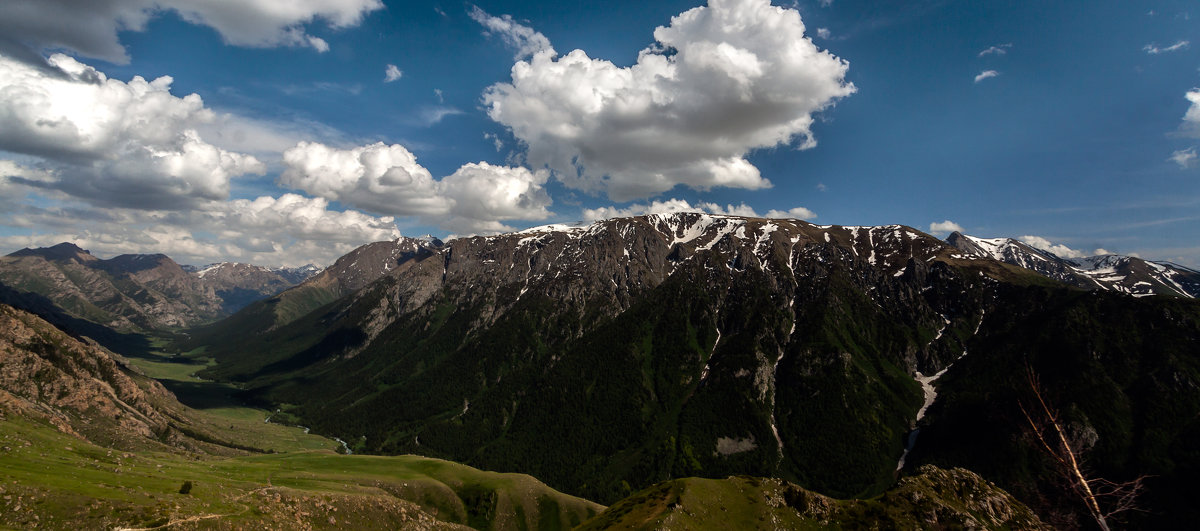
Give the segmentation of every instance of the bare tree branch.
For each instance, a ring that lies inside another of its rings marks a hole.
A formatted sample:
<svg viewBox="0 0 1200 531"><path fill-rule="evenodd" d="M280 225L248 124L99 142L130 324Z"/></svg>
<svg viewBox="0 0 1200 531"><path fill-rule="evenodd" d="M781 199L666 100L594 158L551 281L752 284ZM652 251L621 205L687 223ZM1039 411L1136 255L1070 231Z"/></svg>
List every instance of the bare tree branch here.
<svg viewBox="0 0 1200 531"><path fill-rule="evenodd" d="M1089 478L1081 464L1080 449L1073 447L1059 420L1058 414L1046 400L1038 378L1033 369L1027 363L1026 368L1027 382L1037 405L1029 409L1024 402L1018 400L1018 405L1029 425L1030 430L1040 443L1046 454L1058 463L1061 472L1068 483L1077 493L1100 528L1106 531L1110 529L1108 519L1124 512L1140 510L1138 499L1144 489L1144 481L1147 476L1141 476L1131 481L1118 483L1102 478Z"/></svg>

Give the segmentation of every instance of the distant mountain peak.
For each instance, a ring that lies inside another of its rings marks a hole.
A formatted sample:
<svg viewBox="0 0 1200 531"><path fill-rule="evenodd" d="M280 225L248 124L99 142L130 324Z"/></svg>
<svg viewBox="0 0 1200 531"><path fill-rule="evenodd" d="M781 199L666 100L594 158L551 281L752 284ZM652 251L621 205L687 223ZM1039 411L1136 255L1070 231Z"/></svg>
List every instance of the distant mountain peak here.
<svg viewBox="0 0 1200 531"><path fill-rule="evenodd" d="M1192 298L1200 297L1200 272L1172 264L1150 262L1137 257L1114 254L1075 258L1064 258L1044 249L1039 249L1013 238L983 238L966 235L956 231L950 234L946 241L970 257L989 258L1028 269L1048 277L1084 289L1099 289L1123 293L1137 297L1164 295Z"/></svg>
<svg viewBox="0 0 1200 531"><path fill-rule="evenodd" d="M70 242L63 242L50 247L40 248L24 248L8 255L12 257L35 256L54 261L65 261L72 260L78 262L90 262L98 259L87 250L83 249L75 244Z"/></svg>

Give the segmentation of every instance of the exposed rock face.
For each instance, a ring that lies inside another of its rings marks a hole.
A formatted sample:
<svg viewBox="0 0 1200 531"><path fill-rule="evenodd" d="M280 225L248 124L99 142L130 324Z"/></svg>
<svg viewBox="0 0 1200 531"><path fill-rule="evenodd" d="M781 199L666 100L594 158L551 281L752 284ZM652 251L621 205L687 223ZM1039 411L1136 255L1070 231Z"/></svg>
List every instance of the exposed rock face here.
<svg viewBox="0 0 1200 531"><path fill-rule="evenodd" d="M82 342L65 334L34 315L5 305L0 307L0 369L0 393L7 408L46 418L65 431L92 434L103 431L108 436L158 438L167 432L169 421L155 406L154 401L174 399L159 383L143 377L138 378L99 346Z"/></svg>
<svg viewBox="0 0 1200 531"><path fill-rule="evenodd" d="M929 465L923 465L917 471L917 475L905 477L880 500L883 505L908 509L909 515L923 529L951 528L974 529L1050 529L1029 508L995 485L972 472L963 468L942 469Z"/></svg>
<svg viewBox="0 0 1200 531"><path fill-rule="evenodd" d="M392 303L373 312L369 322L382 323L390 320L378 312L396 315L418 310L447 286L457 291L456 307L487 306L476 327L488 326L518 304L526 293L556 301L560 310L582 312L585 307L612 316L621 313L642 295L693 263L707 270L694 282L724 281L716 277L761 271L762 289L783 294L803 289L801 278L810 274L820 278L839 265L857 270L854 281L863 289L886 283L883 279L926 273L930 260L947 257L953 250L934 238L907 227L829 227L792 220L770 220L696 214L673 214L609 220L583 226L546 226L504 235L453 240L438 252L438 260L412 260L391 276L396 279L386 296ZM378 332L377 327L367 326L368 337ZM361 297L376 297L375 293L362 292Z"/></svg>
<svg viewBox="0 0 1200 531"><path fill-rule="evenodd" d="M748 529L753 528L796 529L819 528L880 529L1049 530L1034 513L1007 493L971 472L963 469L945 470L926 465L920 469L918 475L904 478L880 498L868 501L831 499L782 480L747 477L732 477L724 480L680 479L656 485L615 504L580 527L585 530L642 528L667 529Z"/></svg>
<svg viewBox="0 0 1200 531"><path fill-rule="evenodd" d="M371 243L360 247L341 257L332 265L310 279L306 284L328 289L337 297L356 291L387 274L407 261L429 257L442 247L443 242L436 239L422 239L402 237L395 240Z"/></svg>

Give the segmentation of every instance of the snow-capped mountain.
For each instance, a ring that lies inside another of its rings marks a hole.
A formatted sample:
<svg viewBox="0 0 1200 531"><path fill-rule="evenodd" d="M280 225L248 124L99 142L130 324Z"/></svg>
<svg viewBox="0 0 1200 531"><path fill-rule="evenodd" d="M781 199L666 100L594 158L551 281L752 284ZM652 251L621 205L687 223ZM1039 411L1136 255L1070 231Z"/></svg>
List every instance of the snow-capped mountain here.
<svg viewBox="0 0 1200 531"><path fill-rule="evenodd" d="M1149 261L1136 257L1111 254L1071 259L1060 257L1049 251L1036 248L1013 238L981 238L954 232L946 240L969 258L988 258L1028 269L1054 279L1085 289L1100 289L1118 292L1140 297L1155 295L1165 295L1192 298L1200 297L1200 272L1173 263Z"/></svg>
<svg viewBox="0 0 1200 531"><path fill-rule="evenodd" d="M455 239L437 247L418 240L380 242L357 249L314 278L191 337L219 362L206 377L242 380L249 390L265 380L306 384L256 391L280 403L301 404L304 421L335 434L349 429L372 452L442 451L456 457L477 452L466 440L496 447L480 455L559 465L529 465L564 485L588 484L606 500L616 494L621 482L642 483L652 478L625 470L605 470L597 481L581 459L602 462L652 461L672 455L667 435L695 447L693 464L715 472L774 474L819 462L816 481L848 493L893 473L920 397L912 373L936 373L959 356L979 324L984 287L1013 276L1037 276L1013 266L953 259L957 250L938 239L906 226L852 227L817 225L801 221L680 213L538 227L507 234ZM845 396L881 414L858 417L837 434L806 429L829 411L846 409ZM861 477L847 479L833 464L835 449L825 437L869 451L871 463ZM582 454L553 450L553 459L540 461L526 439L562 441L562 449L595 445L607 433L619 433L617 442ZM579 426L576 418L601 419L585 412L593 403L603 412L604 424ZM848 362L852 351L871 370L863 372ZM644 430L641 411L663 427ZM730 467L730 462L756 463L750 468Z"/></svg>
<svg viewBox="0 0 1200 531"><path fill-rule="evenodd" d="M1193 354L1200 308L1175 296L1135 300L1099 289L1111 262L1073 265L1017 242L956 238L958 246L900 225L869 227L815 225L804 221L677 213L538 227L507 234L456 239L443 244L406 239L366 245L341 258L324 273L192 335L184 351L202 347L218 363L201 376L240 382L251 396L282 407L312 429L355 441L357 452L434 454L494 468L524 470L572 493L610 502L665 477L748 474L801 479L809 486L850 498L894 479L898 461L903 471L935 459L978 466L1041 466L1022 457L1016 374L1042 367L1063 411L1087 411L1076 422L1108 441L1129 436L1112 430L1162 403L1200 403L1200 388L1172 383L1194 380L1169 363ZM1183 440L1178 422L1154 425L1156 440ZM1042 276L1056 273L1095 291L1086 297ZM1113 445L1096 462L1130 462L1124 446ZM905 447L914 426L922 426L919 442ZM1118 382L1095 394L1096 382Z"/></svg>
<svg viewBox="0 0 1200 531"><path fill-rule="evenodd" d="M357 452L426 454L534 474L560 489L610 502L667 477L751 474L789 479L849 499L894 481L898 462L902 472L934 461L977 469L1028 492L1039 488L1007 470L1045 472L1022 444L1020 402L1024 371L1039 369L1054 401L1080 428L1114 444L1097 445L1094 464L1131 463L1144 458L1136 441L1187 441L1200 427L1188 421L1200 400L1193 360L1200 329L1199 303L1175 295L1134 300L1123 293L1174 293L1197 285L1186 268L1125 257L1066 260L1016 241L953 235L951 244L901 225L866 227L816 225L802 221L678 213L539 227L507 234L456 239L404 238L361 246L301 284L251 304L226 320L191 329L176 347L184 353L202 347L217 363L200 376L239 383L247 397L285 410L294 421L348 441ZM22 251L0 261L0 273L19 266L28 285L50 272L63 290L78 289L71 277L139 288L125 299L161 293L129 280L214 282L256 276L251 266L220 264L170 276L166 257L129 256L106 264L79 248ZM1179 470L1195 470L1194 453L1172 447L1153 451L1180 461ZM1163 470L1168 486L1192 478ZM1061 280L1089 289L1091 294L1063 288Z"/></svg>
<svg viewBox="0 0 1200 531"><path fill-rule="evenodd" d="M271 271L280 275L294 285L302 282L321 272L323 268L310 263L299 267L286 267L270 268Z"/></svg>
<svg viewBox="0 0 1200 531"><path fill-rule="evenodd" d="M278 293L309 278L320 270L311 264L298 268L271 268L243 263L221 262L193 269L193 275L205 286L211 288L222 301L222 308L229 313L233 313L251 303Z"/></svg>
<svg viewBox="0 0 1200 531"><path fill-rule="evenodd" d="M1118 255L1101 255L1068 261L1074 265L1075 269L1108 289L1122 292L1137 296L1145 296L1155 294L1176 294L1193 298L1200 297L1200 272L1175 263L1144 260L1137 257Z"/></svg>

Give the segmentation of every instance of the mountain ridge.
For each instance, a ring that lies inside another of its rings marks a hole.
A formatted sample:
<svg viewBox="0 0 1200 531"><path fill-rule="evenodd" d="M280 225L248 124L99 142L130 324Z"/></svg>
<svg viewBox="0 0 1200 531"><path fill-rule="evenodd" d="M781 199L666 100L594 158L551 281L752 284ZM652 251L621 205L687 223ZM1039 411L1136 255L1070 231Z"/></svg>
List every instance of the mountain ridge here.
<svg viewBox="0 0 1200 531"><path fill-rule="evenodd" d="M246 386L248 398L273 407L284 405L281 417L345 439L357 453L420 453L493 469L530 472L563 491L611 503L654 481L675 477L744 474L779 477L839 497L868 497L886 490L906 449L915 450L901 474L931 460L923 445L943 451L939 412L950 395L926 393L917 376L946 374L928 389L939 389L995 350L979 340L1021 323L1029 311L1045 311L1090 297L1103 305L1083 305L1084 330L1124 332L1128 352L1159 347L1153 334L1177 343L1190 335L1185 322L1157 319L1157 331L1123 329L1121 317L1200 313L1193 301L1175 297L1134 298L1122 293L1075 288L1031 269L975 255L908 226L842 227L797 221L700 214L674 214L620 218L579 225L554 225L494 236L457 239L403 262L367 285L277 326L222 333L218 322L205 339L187 345L218 361L202 374ZM1063 494L1009 475L1004 488L1061 501ZM1081 377L1091 378L1129 360L1114 352L1103 363L1079 366ZM1088 348L1083 335L1060 346L1071 353ZM1100 425L1085 424L1105 438L1127 436ZM1168 423L1143 427L1147 434L1175 433ZM1139 401L1119 415L1153 410L1153 403ZM1135 390L1118 393L1089 399L1105 405ZM997 419L994 425L1019 435L1022 426ZM1117 452L1114 461L1141 463L1143 458ZM1170 393L1152 382L1136 393ZM939 455L936 465L957 466L954 456ZM1026 456L1023 465L1038 471L1046 465ZM930 429L910 446L912 428ZM235 344L210 341L222 335L239 338ZM571 452L544 447L552 439ZM985 378L979 385L1013 385ZM1140 373L1163 370L1151 362ZM1100 310L1108 304L1126 313ZM1024 300L1041 306L1021 309Z"/></svg>
<svg viewBox="0 0 1200 531"><path fill-rule="evenodd" d="M51 247L34 249L25 248L0 258L0 282L18 291L44 296L73 316L90 320L121 332L167 331L212 321L230 314L254 301L277 293L316 273L314 267L275 270L252 265L228 263L209 269L203 276L196 268L181 265L164 254L122 254L109 259L101 259L72 243L65 242Z"/></svg>
<svg viewBox="0 0 1200 531"><path fill-rule="evenodd" d="M383 354L411 340L435 357L449 355L445 370L483 371L482 395L439 399L463 412L462 423L480 410L511 420L515 409L491 402L490 394L516 391L486 391L491 387L507 388L504 373L516 370L520 382L557 364L553 351L574 343L586 350L608 342L606 328L583 323L606 323L630 311L663 325L637 333L654 346L629 345L635 358L649 356L649 349L665 349L688 369L670 376L691 389L663 404L671 414L694 394L707 404L730 390L746 408L771 410L776 394L773 373L791 364L784 359L810 357L783 353L796 307L771 292L796 293L814 319L821 319L825 287L815 291L794 279L804 277L826 278L837 291L852 289L858 309L878 308L882 299L871 286L900 291L904 299L922 298L920 288L908 287L926 277L944 275L954 249L933 237L902 225L872 228L818 226L806 222L686 214L606 220L583 227L552 226L503 235L452 240L430 258L407 261L376 282L290 325L224 353L220 347L205 352L219 359L209 376L263 383L280 382L280 400L300 399L284 390L291 371L342 372L322 364L346 365L347 378L367 378L386 389L375 397L370 391L315 389L314 394L341 393L347 403L418 402L397 383L389 383L421 355L404 347L385 363ZM867 420L855 430L884 454L896 453L920 400L919 388L909 375L916 367L933 373L953 357L949 352L925 352L911 332L888 328L887 335L908 345L886 359L864 351L864 368L845 367L837 355L828 362L883 386L849 385L893 413L889 419ZM722 437L753 442L751 454L763 464L751 470L768 474L783 463L774 431L787 430L768 414L753 414L749 423ZM692 305L688 277L701 284L727 277L683 322L667 326L676 316L660 315L646 297ZM524 360L504 370L507 362L472 359L469 345L499 343ZM858 352L854 338L840 334L816 340L823 357L846 347ZM949 309L925 309L913 319L932 336ZM988 274L1039 283L1039 276L996 263L987 267ZM735 316L760 304L775 308L763 316L770 328ZM407 444L377 433L378 444L390 452L418 450L411 438ZM956 328L975 327L977 310L956 309ZM714 454L705 461L724 460L714 437L695 433ZM896 461L879 463L876 478L890 477ZM885 313L869 309L871 326L884 326ZM329 330L324 338L303 339L305 330ZM757 354L739 351L760 342L771 345ZM668 391L646 383L647 398ZM254 357L234 356L242 347L261 353ZM520 333L545 346L523 346ZM577 378L585 367L572 367L564 378ZM829 319L862 321L852 312ZM427 448L431 435L419 435L420 448ZM447 393L430 390L423 402ZM749 456L733 451L731 459L742 462ZM857 490L878 480L862 478ZM708 387L730 387L709 396ZM575 398L542 397L551 403ZM315 412L300 413L307 423ZM343 421L357 417L342 411ZM728 288L739 294L721 295ZM522 469L512 462L504 468Z"/></svg>
<svg viewBox="0 0 1200 531"><path fill-rule="evenodd" d="M1137 297L1164 295L1192 298L1200 297L1200 272L1171 262L1146 260L1138 257L1112 254L1075 258L1062 258L1050 251L1038 248L1013 238L979 238L955 231L948 236L947 242L971 256L989 258L1026 268L1067 284L1084 289L1099 289L1123 293Z"/></svg>

